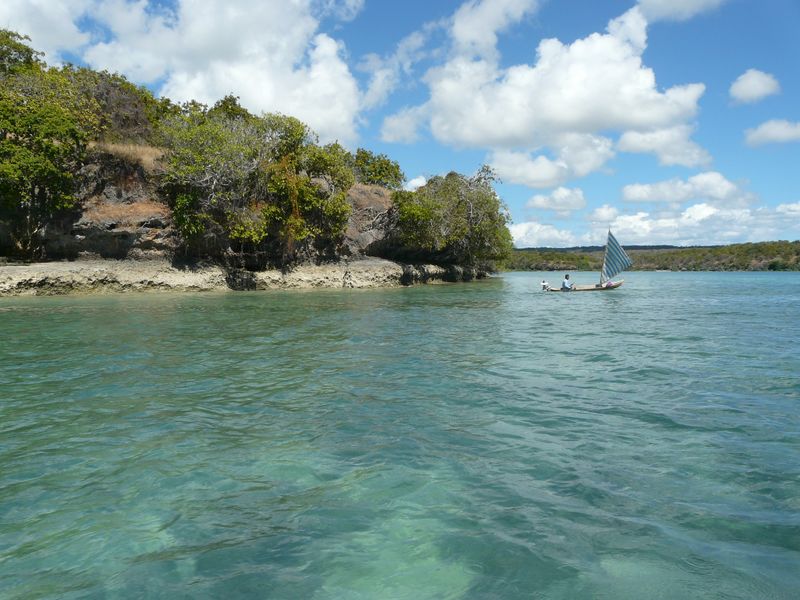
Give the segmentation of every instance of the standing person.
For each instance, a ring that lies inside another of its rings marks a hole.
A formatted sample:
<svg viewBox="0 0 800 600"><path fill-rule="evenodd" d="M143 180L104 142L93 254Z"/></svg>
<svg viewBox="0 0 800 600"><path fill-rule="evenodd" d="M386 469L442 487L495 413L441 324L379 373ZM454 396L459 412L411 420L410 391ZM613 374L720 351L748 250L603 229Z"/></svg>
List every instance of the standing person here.
<svg viewBox="0 0 800 600"><path fill-rule="evenodd" d="M569 274L565 274L564 279L561 286L561 290L564 291L572 291L573 289L573 285L571 281L570 282L570 278Z"/></svg>

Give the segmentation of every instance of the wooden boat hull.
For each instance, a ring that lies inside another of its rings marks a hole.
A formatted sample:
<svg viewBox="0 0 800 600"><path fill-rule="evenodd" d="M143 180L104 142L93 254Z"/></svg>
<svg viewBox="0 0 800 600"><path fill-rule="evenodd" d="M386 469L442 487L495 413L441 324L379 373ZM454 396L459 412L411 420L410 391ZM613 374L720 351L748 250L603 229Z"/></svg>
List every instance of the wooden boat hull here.
<svg viewBox="0 0 800 600"><path fill-rule="evenodd" d="M623 284L624 280L620 280L602 285L599 284L595 285L573 285L572 291L576 292L589 291L607 291L615 289L619 287ZM554 292L562 292L561 288L548 288L547 291Z"/></svg>

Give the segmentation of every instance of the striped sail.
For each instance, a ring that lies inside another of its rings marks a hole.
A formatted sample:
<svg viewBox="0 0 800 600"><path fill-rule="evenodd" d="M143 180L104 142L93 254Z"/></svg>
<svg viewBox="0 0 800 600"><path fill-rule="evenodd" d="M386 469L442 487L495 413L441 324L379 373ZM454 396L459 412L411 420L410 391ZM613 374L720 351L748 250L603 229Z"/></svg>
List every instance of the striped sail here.
<svg viewBox="0 0 800 600"><path fill-rule="evenodd" d="M624 250L613 235L609 229L601 277L601 283L604 283L623 271L633 263Z"/></svg>

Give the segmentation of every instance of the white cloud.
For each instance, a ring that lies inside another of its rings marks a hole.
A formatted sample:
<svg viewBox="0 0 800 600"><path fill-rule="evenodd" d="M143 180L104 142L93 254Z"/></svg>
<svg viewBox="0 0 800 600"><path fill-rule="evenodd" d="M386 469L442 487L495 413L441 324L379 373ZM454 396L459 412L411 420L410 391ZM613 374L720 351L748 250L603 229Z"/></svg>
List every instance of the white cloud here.
<svg viewBox="0 0 800 600"><path fill-rule="evenodd" d="M405 183L403 187L406 191L414 191L419 188L423 186L427 183L426 177L422 176L418 176Z"/></svg>
<svg viewBox="0 0 800 600"><path fill-rule="evenodd" d="M436 140L457 147L492 147L489 161L503 179L536 187L551 187L600 169L614 154L608 132L625 131L651 138L625 142L632 148L659 153L663 162L703 164L709 155L688 139L692 128L686 124L696 116L699 99L706 89L701 83L678 86L659 91L653 71L641 63L647 39L646 22L637 7L609 23L606 34L596 33L567 45L555 39L545 39L538 45L536 62L500 68L496 50L497 32L536 8L534 2L505 2L500 5L472 1L457 13L451 33L453 51L446 62L429 70L422 80L429 86L430 98L413 113L419 119L409 120L408 109L388 118L383 126L394 140L413 139L419 126L426 122ZM492 16L482 31L473 16L489 10ZM653 140L654 132L670 132L668 140ZM398 126L415 124L414 135L408 134L409 128Z"/></svg>
<svg viewBox="0 0 800 600"><path fill-rule="evenodd" d="M757 209L743 208L723 208L699 202L679 212L654 216L646 212L640 212L630 215L621 215L615 218L611 225L615 235L623 245L640 244L700 245L734 243L748 241L764 241L778 238L782 230L786 231L785 217L773 210L763 207ZM800 220L790 227L790 231L800 233Z"/></svg>
<svg viewBox="0 0 800 600"><path fill-rule="evenodd" d="M363 7L363 0L299 0L292 2L269 0L253 3L242 0L179 0L174 7L157 9L148 0L54 0L48 3L15 1L3 3L0 13L12 27L41 18L36 41L66 51L78 52L94 68L120 72L140 83L161 84L161 93L179 101L191 99L212 103L229 93L239 96L242 104L253 112L281 112L298 117L317 131L323 141L338 139L345 143L355 141L357 119L362 106L361 92L344 58L345 50L341 43L318 30L323 17L350 19ZM87 36L78 33L78 22L88 17L111 34L109 39L86 46ZM52 22L51 14L58 14L58 23Z"/></svg>
<svg viewBox="0 0 800 600"><path fill-rule="evenodd" d="M571 189L563 187L559 187L552 191L550 195L535 195L525 204L529 208L552 210L561 215L566 216L573 211L583 209L586 205L586 201L582 190L578 188Z"/></svg>
<svg viewBox="0 0 800 600"><path fill-rule="evenodd" d="M525 147L548 142L556 135L564 133L590 133L610 129L641 129L670 126L696 115L698 100L704 90L703 84L673 87L662 93L656 90L654 72L642 66L640 42L628 30L635 30L643 37L646 23L634 9L609 25L609 30L618 34L595 34L566 46L554 38L542 41L537 52L539 61L534 65L517 65L501 71L493 62L456 56L443 66L429 71L425 79L430 88L430 125L435 138L457 146ZM626 28L614 25L625 22Z"/></svg>
<svg viewBox="0 0 800 600"><path fill-rule="evenodd" d="M708 165L711 161L711 157L708 152L690 139L693 129L692 125L683 125L650 131L628 131L623 134L618 143L618 149L625 152L644 153L652 153L658 156L660 164L667 166L678 165L690 167Z"/></svg>
<svg viewBox="0 0 800 600"><path fill-rule="evenodd" d="M743 207L725 207L704 202L699 202L679 210L660 210L656 212L638 211L631 214L614 214L614 209L610 206L607 214L599 214L604 207L592 213L590 230L579 239L582 245L601 243L609 226L623 246L637 245L670 244L683 246L690 245L706 245L764 241L772 240L800 235L800 219L787 220L786 216L800 210L800 203L774 209L763 206L757 208Z"/></svg>
<svg viewBox="0 0 800 600"><path fill-rule="evenodd" d="M496 57L497 34L526 15L535 12L538 7L538 0L497 0L487 1L469 0L460 7L453 16L452 29L452 35L456 48L457 53L464 56Z"/></svg>
<svg viewBox="0 0 800 600"><path fill-rule="evenodd" d="M598 223L609 223L612 221L618 216L619 212L617 208L607 204L604 204L593 211L588 218L591 222Z"/></svg>
<svg viewBox="0 0 800 600"><path fill-rule="evenodd" d="M619 41L630 46L634 53L639 55L645 50L647 42L647 22L642 12L637 8L633 8L622 15L610 21L607 27L607 31L611 38ZM595 39L602 38L597 34L593 34L586 39Z"/></svg>
<svg viewBox="0 0 800 600"><path fill-rule="evenodd" d="M776 207L776 212L786 216L800 219L800 202L789 204L781 204Z"/></svg>
<svg viewBox="0 0 800 600"><path fill-rule="evenodd" d="M413 107L406 108L384 119L381 129L381 139L386 142L413 143L419 139L419 135L418 130L425 118L425 107Z"/></svg>
<svg viewBox="0 0 800 600"><path fill-rule="evenodd" d="M639 6L645 16L649 22L654 22L662 20L684 21L704 12L715 9L722 5L726 0L639 0Z"/></svg>
<svg viewBox="0 0 800 600"><path fill-rule="evenodd" d="M317 10L321 16L331 16L342 21L351 21L360 13L364 6L366 0L314 0L318 3Z"/></svg>
<svg viewBox="0 0 800 600"><path fill-rule="evenodd" d="M571 177L582 177L598 170L608 161L614 157L613 143L609 138L597 135L573 133L564 133L556 136L550 141L549 145L557 154L559 158L567 167Z"/></svg>
<svg viewBox="0 0 800 600"><path fill-rule="evenodd" d="M403 75L410 75L414 65L427 55L424 47L431 32L439 27L439 23L428 23L421 30L416 31L402 39L398 44L393 54L385 58L372 53L366 56L359 66L360 70L370 73L371 77L365 93L363 102L364 108L372 108L382 105L399 84Z"/></svg>
<svg viewBox="0 0 800 600"><path fill-rule="evenodd" d="M754 103L770 95L776 94L780 92L780 85L776 78L772 75L755 69L749 69L745 73L738 77L730 87L729 92L731 97L736 101L740 103Z"/></svg>
<svg viewBox="0 0 800 600"><path fill-rule="evenodd" d="M651 184L634 184L626 185L622 191L623 199L632 202L667 202L678 204L691 200L702 199L717 205L734 206L744 206L754 200L754 196L727 179L719 173L712 171L698 174L685 180L676 178Z"/></svg>
<svg viewBox="0 0 800 600"><path fill-rule="evenodd" d="M61 61L61 53L65 50L73 50L78 49L90 41L90 35L79 30L76 21L80 16L85 14L93 4L93 0L51 0L47 2L26 0L4 0L0 5L0 27L11 29L30 37L32 46L46 53L46 60L52 64Z"/></svg>
<svg viewBox="0 0 800 600"><path fill-rule="evenodd" d="M501 179L505 182L519 184L534 188L547 188L559 185L566 181L570 175L567 165L562 161L555 161L541 155L533 158L527 153L508 151L496 151L489 156L489 164Z"/></svg>
<svg viewBox="0 0 800 600"><path fill-rule="evenodd" d="M792 122L785 120L770 120L760 125L754 129L749 129L745 132L747 145L754 146L772 143L783 143L800 141L800 122Z"/></svg>
<svg viewBox="0 0 800 600"><path fill-rule="evenodd" d="M514 242L515 247L561 247L577 245L577 239L571 232L558 229L551 225L543 224L533 221L512 224L509 228Z"/></svg>
<svg viewBox="0 0 800 600"><path fill-rule="evenodd" d="M584 235L576 236L573 232L534 222L519 223L510 227L516 247L528 247L543 246L562 247L603 244L609 227L623 246L663 244L684 245L703 245L763 241L800 237L800 218L786 218L800 216L800 202L780 205L774 209L762 206L757 208L741 207L725 207L705 202L698 202L683 209L654 212L640 211L630 214L622 214L614 207L607 205L598 208L589 216L590 228Z"/></svg>
<svg viewBox="0 0 800 600"><path fill-rule="evenodd" d="M705 203L701 203L687 207L681 216L682 219L693 223L699 223L715 215L721 213L719 209ZM743 214L740 212L735 212L734 214Z"/></svg>
<svg viewBox="0 0 800 600"><path fill-rule="evenodd" d="M460 54L475 56L489 55L496 58L497 34L526 15L535 12L539 0L497 0L490 2L471 0L464 3L451 18L426 23L418 30L402 39L391 56L384 57L369 53L358 67L372 75L364 96L364 108L380 106L397 87L403 75L407 76L411 74L413 66L432 52L424 47L431 35L442 28L449 28L455 45ZM416 128L418 124L414 123L414 134L408 127L412 123L405 114L401 116L394 115L387 118L384 127L386 134L385 141L417 140ZM398 126L403 130L398 133Z"/></svg>
<svg viewBox="0 0 800 600"><path fill-rule="evenodd" d="M516 152L508 150L497 150L490 154L488 162L502 180L535 188L546 188L560 185L573 177L582 177L599 169L614 156L613 144L608 138L586 134L566 133L555 137L550 146L556 153L556 159L551 159L543 155L532 157L528 152Z"/></svg>

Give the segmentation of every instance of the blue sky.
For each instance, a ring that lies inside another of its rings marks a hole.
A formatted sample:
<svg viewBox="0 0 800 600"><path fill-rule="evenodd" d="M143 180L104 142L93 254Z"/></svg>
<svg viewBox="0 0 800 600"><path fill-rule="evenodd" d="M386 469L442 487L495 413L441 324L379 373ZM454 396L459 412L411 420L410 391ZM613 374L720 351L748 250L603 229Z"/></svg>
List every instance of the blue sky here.
<svg viewBox="0 0 800 600"><path fill-rule="evenodd" d="M48 0L6 0L0 6L0 25L27 34L53 65L65 60L117 72L179 102L191 98L210 103L232 92L253 112L276 111L294 115L309 123L324 141L338 140L351 148L362 146L398 159L412 188L432 176L454 170L469 174L490 163L502 181L496 188L511 212L517 246L564 246L601 243L610 226L623 244L708 244L800 238L800 70L796 69L800 50L800 4L795 0L452 0L391 2L384 0Z"/></svg>

